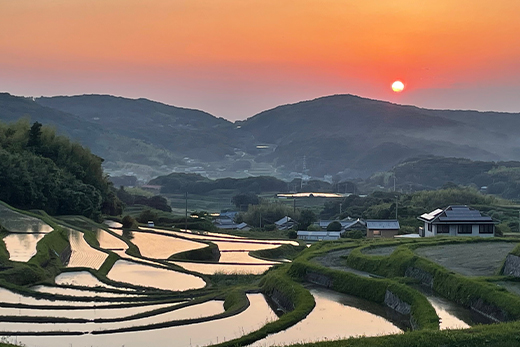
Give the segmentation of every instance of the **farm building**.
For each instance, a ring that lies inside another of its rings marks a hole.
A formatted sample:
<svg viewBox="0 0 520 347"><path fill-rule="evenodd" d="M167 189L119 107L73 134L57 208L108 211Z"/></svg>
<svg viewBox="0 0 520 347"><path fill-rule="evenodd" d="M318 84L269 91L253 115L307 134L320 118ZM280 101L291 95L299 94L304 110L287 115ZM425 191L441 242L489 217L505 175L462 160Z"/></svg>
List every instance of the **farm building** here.
<svg viewBox="0 0 520 347"><path fill-rule="evenodd" d="M366 220L366 228L367 232L366 237L369 238L392 238L397 235L400 229L399 221L395 220Z"/></svg>

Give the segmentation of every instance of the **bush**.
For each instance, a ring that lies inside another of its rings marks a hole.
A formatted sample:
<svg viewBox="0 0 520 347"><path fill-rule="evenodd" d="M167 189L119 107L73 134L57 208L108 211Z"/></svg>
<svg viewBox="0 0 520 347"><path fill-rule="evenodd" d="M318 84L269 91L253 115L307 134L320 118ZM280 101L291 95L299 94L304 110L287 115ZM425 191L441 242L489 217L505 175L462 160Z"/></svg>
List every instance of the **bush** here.
<svg viewBox="0 0 520 347"><path fill-rule="evenodd" d="M122 227L126 229L135 228L137 228L138 225L136 220L132 217L128 215L127 215L123 217L122 222Z"/></svg>
<svg viewBox="0 0 520 347"><path fill-rule="evenodd" d="M291 231L288 231L287 235L289 239L297 239L297 232L293 230L289 230Z"/></svg>
<svg viewBox="0 0 520 347"><path fill-rule="evenodd" d="M148 221L152 221L156 222L158 219L159 218L157 213L153 211L149 210L145 210L140 213L141 214L137 217L137 221L140 223L147 223Z"/></svg>
<svg viewBox="0 0 520 347"><path fill-rule="evenodd" d="M364 235L362 231L358 230L349 230L351 231L347 231L341 235L342 238L359 239L363 238Z"/></svg>

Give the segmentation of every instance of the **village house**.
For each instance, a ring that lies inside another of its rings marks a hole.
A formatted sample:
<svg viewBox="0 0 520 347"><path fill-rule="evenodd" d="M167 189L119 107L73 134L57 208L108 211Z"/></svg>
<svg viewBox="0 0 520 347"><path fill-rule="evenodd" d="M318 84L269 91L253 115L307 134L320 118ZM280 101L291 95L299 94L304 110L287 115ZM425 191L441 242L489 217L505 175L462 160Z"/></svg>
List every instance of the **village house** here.
<svg viewBox="0 0 520 347"><path fill-rule="evenodd" d="M366 231L367 229L366 238L392 238L397 235L400 229L399 221L395 220L366 220Z"/></svg>
<svg viewBox="0 0 520 347"><path fill-rule="evenodd" d="M297 225L297 223L295 220L288 216L286 216L282 218L274 223L276 227L276 229L281 230L289 230L293 228L293 227Z"/></svg>
<svg viewBox="0 0 520 347"><path fill-rule="evenodd" d="M468 236L493 237L495 233L495 223L491 217L482 215L479 211L464 205L455 205L442 209L437 209L431 212L421 215L418 219L424 222L424 228L420 228L419 233L422 237L438 236Z"/></svg>

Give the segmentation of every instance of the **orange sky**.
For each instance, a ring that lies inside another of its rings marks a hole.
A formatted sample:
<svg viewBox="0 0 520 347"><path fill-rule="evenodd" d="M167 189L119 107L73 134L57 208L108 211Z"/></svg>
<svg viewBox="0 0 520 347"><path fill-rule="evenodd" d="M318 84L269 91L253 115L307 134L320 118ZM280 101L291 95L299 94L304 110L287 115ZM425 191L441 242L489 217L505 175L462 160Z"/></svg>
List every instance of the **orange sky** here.
<svg viewBox="0 0 520 347"><path fill-rule="evenodd" d="M0 0L0 89L18 95L46 95L92 93L104 93L133 97L145 97L179 106L198 108L229 119L243 119L263 110L282 104L333 94L347 93L428 107L502 110L520 112L520 3L516 0L365 0L361 1L335 0L76 0ZM389 87L395 79L401 79L407 87L402 94L394 94Z"/></svg>

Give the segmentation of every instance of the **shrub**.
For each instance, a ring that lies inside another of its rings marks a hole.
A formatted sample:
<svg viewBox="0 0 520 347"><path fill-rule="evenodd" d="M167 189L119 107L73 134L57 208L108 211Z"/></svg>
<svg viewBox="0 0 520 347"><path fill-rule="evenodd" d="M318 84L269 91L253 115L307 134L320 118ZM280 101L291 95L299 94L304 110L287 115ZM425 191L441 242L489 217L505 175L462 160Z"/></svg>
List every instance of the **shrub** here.
<svg viewBox="0 0 520 347"><path fill-rule="evenodd" d="M135 228L137 227L137 223L135 219L132 217L128 215L127 215L123 217L122 222L122 227L126 229Z"/></svg>

